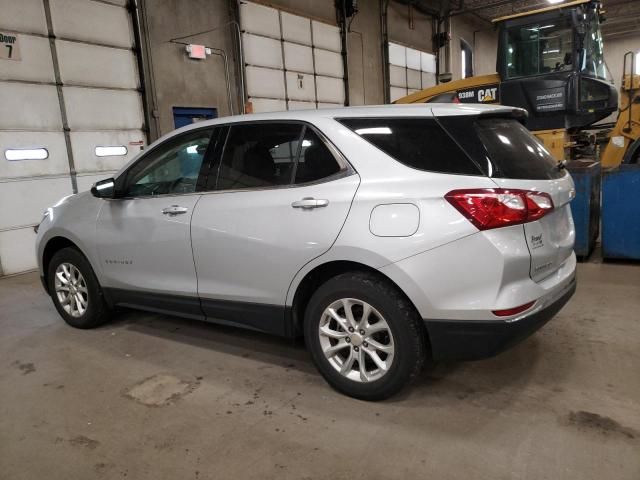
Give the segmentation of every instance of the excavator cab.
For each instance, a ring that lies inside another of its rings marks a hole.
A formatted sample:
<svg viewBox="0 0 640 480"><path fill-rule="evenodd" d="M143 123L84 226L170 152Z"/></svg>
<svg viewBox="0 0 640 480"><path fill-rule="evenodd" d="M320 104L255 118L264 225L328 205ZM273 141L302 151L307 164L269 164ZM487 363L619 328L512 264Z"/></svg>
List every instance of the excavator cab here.
<svg viewBox="0 0 640 480"><path fill-rule="evenodd" d="M562 8L547 8L534 13L514 15L494 20L499 32L497 62L497 70L500 80L498 97L501 104L521 107L530 111L526 126L532 130L567 129L582 128L606 117L617 109L618 101L617 92L610 78L603 56L603 44L600 26L601 6L598 0L581 0L565 4Z"/></svg>
<svg viewBox="0 0 640 480"><path fill-rule="evenodd" d="M493 20L498 30L497 73L467 78L437 85L399 99L394 103L420 103L443 102L470 103L496 103L523 108L530 112L525 125L532 131L554 132L562 130L557 139L547 136L544 144L559 144L553 148L557 158L563 158L565 135L606 117L617 109L618 95L604 62L602 36L600 27L601 5L599 0L576 0L572 2L500 18Z"/></svg>

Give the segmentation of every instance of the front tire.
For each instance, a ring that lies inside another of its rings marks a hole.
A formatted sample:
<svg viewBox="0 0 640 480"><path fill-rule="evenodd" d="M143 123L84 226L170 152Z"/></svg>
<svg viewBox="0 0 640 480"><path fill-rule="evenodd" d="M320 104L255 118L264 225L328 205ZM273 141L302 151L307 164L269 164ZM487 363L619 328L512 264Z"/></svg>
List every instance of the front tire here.
<svg viewBox="0 0 640 480"><path fill-rule="evenodd" d="M402 293L386 279L367 272L349 272L330 279L315 292L306 308L304 329L306 343L316 367L331 386L346 395L365 400L381 400L396 394L420 372L425 359L425 341L422 321L414 308Z"/></svg>
<svg viewBox="0 0 640 480"><path fill-rule="evenodd" d="M54 254L49 264L47 278L49 291L55 307L66 323L76 328L87 329L94 328L103 324L109 319L109 310L103 297L98 281L87 259L77 249L69 247L60 250Z"/></svg>

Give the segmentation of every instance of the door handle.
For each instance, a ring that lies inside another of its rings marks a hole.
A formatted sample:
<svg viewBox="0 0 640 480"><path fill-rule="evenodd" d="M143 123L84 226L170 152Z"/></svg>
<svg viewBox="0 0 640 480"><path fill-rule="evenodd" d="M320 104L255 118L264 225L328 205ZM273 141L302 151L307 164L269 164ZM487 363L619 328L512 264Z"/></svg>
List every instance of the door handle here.
<svg viewBox="0 0 640 480"><path fill-rule="evenodd" d="M290 205L294 208L311 209L325 207L329 205L329 201L325 199L315 199L311 197L306 197L302 199L294 202Z"/></svg>
<svg viewBox="0 0 640 480"><path fill-rule="evenodd" d="M162 214L166 215L173 216L186 213L188 210L188 208L179 206L177 205L173 205L165 208L162 210Z"/></svg>

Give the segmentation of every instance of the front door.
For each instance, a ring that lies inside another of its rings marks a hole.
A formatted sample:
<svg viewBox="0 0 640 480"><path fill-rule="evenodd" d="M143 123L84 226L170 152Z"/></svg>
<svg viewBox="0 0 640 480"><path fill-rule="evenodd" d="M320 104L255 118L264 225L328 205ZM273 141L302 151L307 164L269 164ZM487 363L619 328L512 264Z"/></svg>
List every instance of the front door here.
<svg viewBox="0 0 640 480"><path fill-rule="evenodd" d="M220 319L274 333L285 334L285 302L287 290L294 276L306 263L327 251L336 239L345 221L360 178L335 156L328 145L313 128L297 123L256 123L233 125L229 131L224 152L215 172L217 179L211 193L204 193L197 205L192 220L192 239L198 278L198 289L203 308L208 318Z"/></svg>
<svg viewBox="0 0 640 480"><path fill-rule="evenodd" d="M118 180L122 185L124 198L106 200L97 219L98 254L101 264L104 286L117 303L126 305L187 314L197 317L202 316L197 297L197 283L190 238L190 220L200 197L196 187L212 133L213 128L203 128L170 139L154 148L122 174L127 178Z"/></svg>

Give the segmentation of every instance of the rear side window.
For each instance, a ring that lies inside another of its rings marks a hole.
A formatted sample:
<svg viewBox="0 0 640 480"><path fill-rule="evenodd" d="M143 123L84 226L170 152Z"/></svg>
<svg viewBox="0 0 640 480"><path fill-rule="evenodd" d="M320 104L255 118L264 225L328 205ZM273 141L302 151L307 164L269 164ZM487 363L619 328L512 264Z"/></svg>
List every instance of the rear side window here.
<svg viewBox="0 0 640 480"><path fill-rule="evenodd" d="M340 167L331 153L312 129L306 127L304 137L301 147L299 160L296 168L295 181L296 184L312 182L317 181L330 176L340 171Z"/></svg>
<svg viewBox="0 0 640 480"><path fill-rule="evenodd" d="M402 164L416 169L440 173L471 175L482 175L483 173L479 168L438 124L434 118L376 118L351 118L337 120Z"/></svg>
<svg viewBox="0 0 640 480"><path fill-rule="evenodd" d="M558 163L537 138L515 119L505 118L486 118L471 116L452 116L448 117L440 117L439 120L452 137L458 142L469 155L485 172L490 177L539 180L544 179L555 179L563 176L564 172L557 167Z"/></svg>
<svg viewBox="0 0 640 480"><path fill-rule="evenodd" d="M303 126L299 124L274 123L250 124L233 125L228 136L219 170L216 190L256 188L290 184L297 155L298 145L302 132Z"/></svg>

